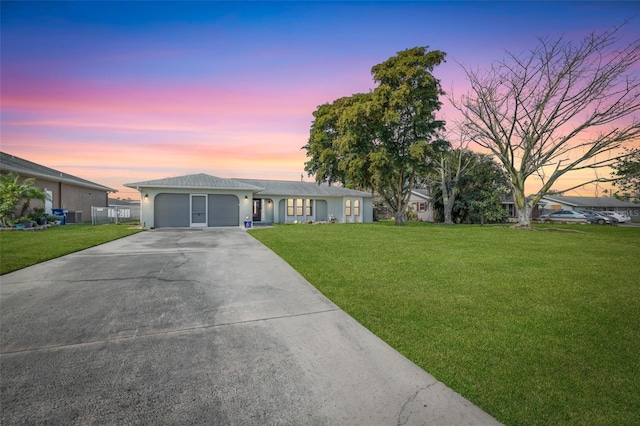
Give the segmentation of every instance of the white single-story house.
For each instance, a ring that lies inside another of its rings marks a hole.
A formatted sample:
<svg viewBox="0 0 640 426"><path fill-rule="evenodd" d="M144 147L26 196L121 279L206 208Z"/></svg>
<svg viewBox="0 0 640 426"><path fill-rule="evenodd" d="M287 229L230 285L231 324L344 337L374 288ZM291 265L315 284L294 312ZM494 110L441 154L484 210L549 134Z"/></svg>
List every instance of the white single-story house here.
<svg viewBox="0 0 640 426"><path fill-rule="evenodd" d="M433 222L433 210L432 205L430 201L430 190L426 189L415 189L411 191L409 202L409 206L417 215L418 220L423 221Z"/></svg>
<svg viewBox="0 0 640 426"><path fill-rule="evenodd" d="M141 195L141 224L147 228L181 227L252 226L256 223L285 223L327 221L368 223L373 221L372 195L366 192L311 182L245 179L227 179L205 174L190 175L124 184L139 191Z"/></svg>
<svg viewBox="0 0 640 426"><path fill-rule="evenodd" d="M614 211L623 213L631 217L633 221L640 221L640 204L636 204L631 202L623 201L610 197L594 197L566 196L548 195L541 198L540 205L542 206L541 215L556 210L583 210L606 211Z"/></svg>

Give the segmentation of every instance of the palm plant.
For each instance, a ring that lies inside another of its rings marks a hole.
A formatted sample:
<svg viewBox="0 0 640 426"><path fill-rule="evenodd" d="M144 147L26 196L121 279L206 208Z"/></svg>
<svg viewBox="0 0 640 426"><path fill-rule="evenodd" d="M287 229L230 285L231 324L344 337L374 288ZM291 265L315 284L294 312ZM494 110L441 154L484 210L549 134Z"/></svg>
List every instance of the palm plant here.
<svg viewBox="0 0 640 426"><path fill-rule="evenodd" d="M21 210L20 216L24 216L28 210L32 199L37 199L43 201L49 199L48 194L42 189L36 186L34 178L21 179L19 174L13 172L8 174L0 176L0 221L3 225L7 226L7 220L12 218L20 201L24 200Z"/></svg>

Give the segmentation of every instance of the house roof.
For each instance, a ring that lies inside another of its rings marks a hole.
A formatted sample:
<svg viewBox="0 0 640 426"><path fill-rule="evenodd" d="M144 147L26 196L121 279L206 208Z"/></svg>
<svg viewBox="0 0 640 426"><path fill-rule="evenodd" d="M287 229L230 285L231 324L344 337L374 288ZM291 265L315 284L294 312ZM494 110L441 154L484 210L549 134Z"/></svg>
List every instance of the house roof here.
<svg viewBox="0 0 640 426"><path fill-rule="evenodd" d="M126 206L139 205L141 201L137 200L126 200L120 199L108 198L108 205L111 206Z"/></svg>
<svg viewBox="0 0 640 426"><path fill-rule="evenodd" d="M227 179L201 173L197 174L166 178L125 184L126 187L135 188L147 187L176 189L181 188L203 189L250 190L262 196L287 196L298 197L327 196L342 197L346 196L363 197L372 197L370 193L337 186L333 186L311 182L283 181L277 180L243 179L238 178Z"/></svg>
<svg viewBox="0 0 640 426"><path fill-rule="evenodd" d="M21 176L31 177L49 180L71 184L78 186L100 190L108 192L117 192L116 190L72 175L20 158L0 151L0 171L14 172Z"/></svg>
<svg viewBox="0 0 640 426"><path fill-rule="evenodd" d="M346 188L338 186L332 186L325 184L320 184L313 182L270 180L244 179L233 179L248 184L264 188L259 194L261 196L291 196L295 197L326 196L342 197L346 196L363 197L368 198L372 197L371 193Z"/></svg>
<svg viewBox="0 0 640 426"><path fill-rule="evenodd" d="M544 196L542 200L549 201L576 207L591 207L614 208L629 208L627 207L639 208L640 205L625 201L622 201L615 198L603 197L591 197L569 196Z"/></svg>
<svg viewBox="0 0 640 426"><path fill-rule="evenodd" d="M429 190L427 189L413 189L411 192L416 196L422 198L426 200L430 200L431 195Z"/></svg>
<svg viewBox="0 0 640 426"><path fill-rule="evenodd" d="M215 189L238 189L258 192L264 189L257 186L248 184L234 179L226 179L215 176L208 175L204 173L199 173L194 175L170 177L162 179L148 180L142 182L126 183L124 186L131 188L147 187L162 188L182 188Z"/></svg>

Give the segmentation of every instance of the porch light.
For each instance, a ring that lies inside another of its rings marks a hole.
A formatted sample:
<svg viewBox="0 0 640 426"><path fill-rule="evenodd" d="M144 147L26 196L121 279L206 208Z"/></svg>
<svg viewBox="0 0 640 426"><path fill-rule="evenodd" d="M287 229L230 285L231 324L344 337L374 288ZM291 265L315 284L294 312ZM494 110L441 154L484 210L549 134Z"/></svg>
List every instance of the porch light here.
<svg viewBox="0 0 640 426"><path fill-rule="evenodd" d="M147 200L148 200L149 197L147 192L144 196L144 199Z"/></svg>
<svg viewBox="0 0 640 426"><path fill-rule="evenodd" d="M246 201L248 198L248 197L246 194L244 198L245 198Z"/></svg>

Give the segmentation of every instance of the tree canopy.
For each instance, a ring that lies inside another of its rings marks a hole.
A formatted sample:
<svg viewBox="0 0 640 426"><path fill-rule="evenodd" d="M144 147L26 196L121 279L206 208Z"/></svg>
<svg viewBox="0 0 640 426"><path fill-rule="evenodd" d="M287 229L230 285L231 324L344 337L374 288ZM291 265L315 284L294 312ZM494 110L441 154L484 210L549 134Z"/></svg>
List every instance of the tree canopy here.
<svg viewBox="0 0 640 426"><path fill-rule="evenodd" d="M614 181L614 185L620 188L620 190L627 194L627 198L633 200L640 201L640 148L630 149L632 148L626 148L626 155L620 158L613 166L614 170L613 175L616 180Z"/></svg>
<svg viewBox="0 0 640 426"><path fill-rule="evenodd" d="M481 71L463 67L471 85L470 93L451 101L463 116L462 127L468 138L491 153L500 163L508 177L517 210L519 225L529 227L532 209L562 176L574 170L593 170L613 165L616 161L616 152L627 143L638 140L640 136L640 122L636 114L640 109L640 39L628 44L622 42L621 26L599 33L592 33L576 44L561 38L554 40L543 37L533 50L520 54L507 52L506 59L494 63L489 71ZM541 188L527 198L524 185L531 176L537 176L541 182ZM594 178L562 191L570 190L590 183L609 180L596 174Z"/></svg>
<svg viewBox="0 0 640 426"><path fill-rule="evenodd" d="M446 223L475 223L498 222L505 219L506 213L502 206L501 197L508 192L508 185L505 177L499 165L489 155L475 152L468 149L457 149L450 152L458 159L458 164L465 164L465 171L459 174L456 180L454 193L445 198L444 193L448 188L440 183L437 178L428 181L432 189L432 201L436 215ZM447 201L451 202L451 207L446 206Z"/></svg>
<svg viewBox="0 0 640 426"><path fill-rule="evenodd" d="M396 225L402 225L409 197L417 176L429 167L427 159L446 123L435 118L435 114L441 107L440 96L444 94L439 81L432 74L435 67L444 61L445 53L437 50L428 52L428 47L415 47L398 53L384 62L371 68L374 81L379 85L369 93L344 97L318 107L315 112L308 143L304 147L310 160L305 163L305 169L310 176L314 175L317 182L340 183L344 186L375 191L382 196L394 214Z"/></svg>

